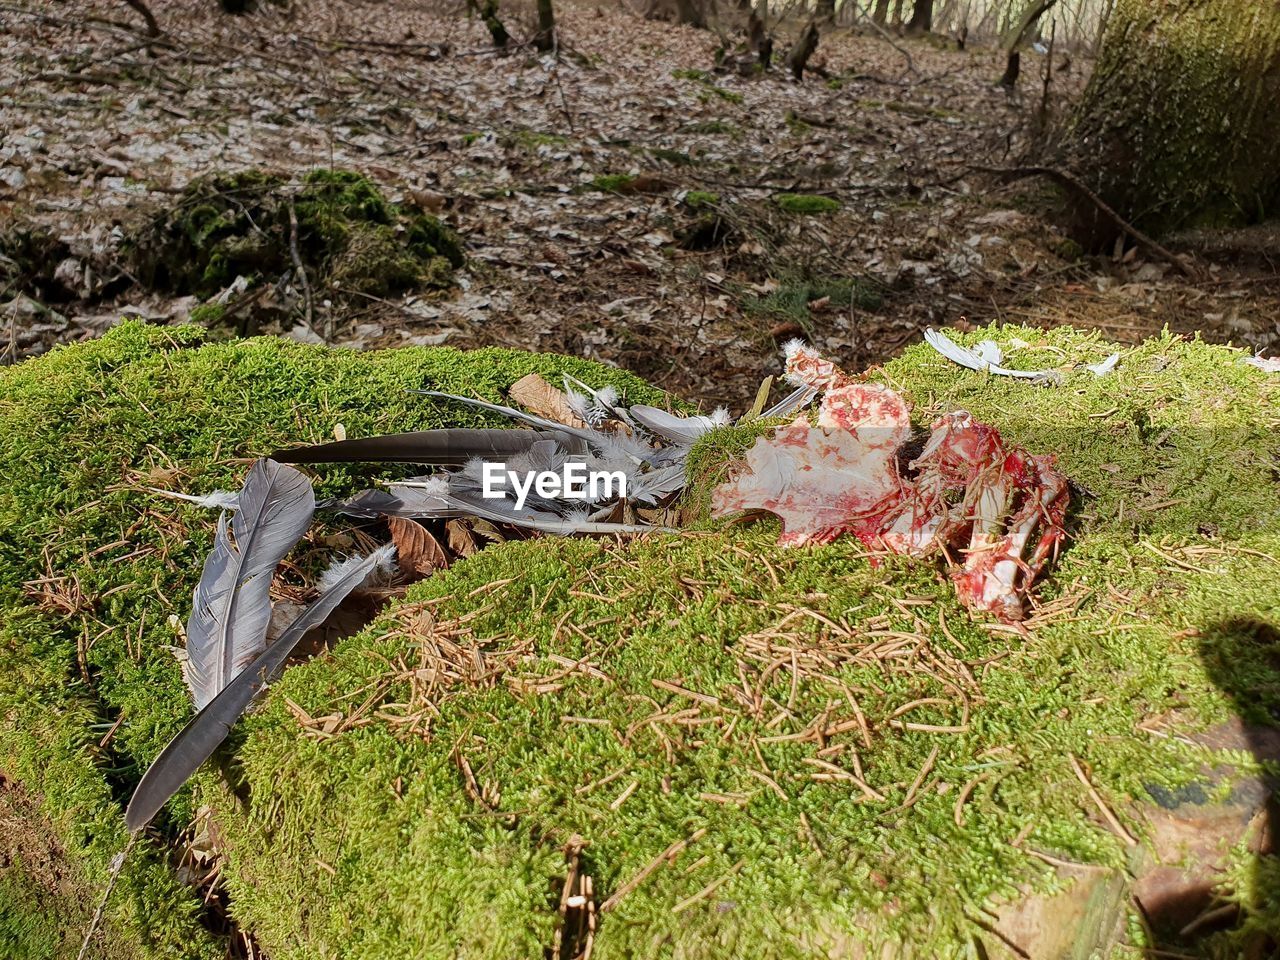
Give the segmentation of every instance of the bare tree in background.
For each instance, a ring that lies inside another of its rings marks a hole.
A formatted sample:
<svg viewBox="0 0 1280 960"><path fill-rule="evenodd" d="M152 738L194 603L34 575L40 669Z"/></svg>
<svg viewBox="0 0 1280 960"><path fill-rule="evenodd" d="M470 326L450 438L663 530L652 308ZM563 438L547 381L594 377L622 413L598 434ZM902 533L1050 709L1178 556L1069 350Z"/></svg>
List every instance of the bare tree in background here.
<svg viewBox="0 0 1280 960"><path fill-rule="evenodd" d="M749 12L747 27L747 41L749 49L755 52L760 67L767 70L771 64L773 48L773 38L767 31L761 18L754 9Z"/></svg>
<svg viewBox="0 0 1280 960"><path fill-rule="evenodd" d="M1012 24L1006 32L1002 40L1002 46L1006 53L1006 67L999 83L1007 89L1012 90L1016 88L1021 66L1021 47L1044 13L1054 6L1057 0L1031 0L1022 13Z"/></svg>
<svg viewBox="0 0 1280 960"><path fill-rule="evenodd" d="M700 28L706 28L706 20L701 4L696 0L675 0L676 9L678 22Z"/></svg>
<svg viewBox="0 0 1280 960"><path fill-rule="evenodd" d="M506 48L511 38L498 16L498 0L467 0L468 9L479 17L489 32L493 45L499 48Z"/></svg>
<svg viewBox="0 0 1280 960"><path fill-rule="evenodd" d="M906 28L907 34L917 36L930 33L932 25L934 0L916 0L912 17Z"/></svg>
<svg viewBox="0 0 1280 960"><path fill-rule="evenodd" d="M537 0L537 29L532 41L535 48L542 52L549 52L556 49L555 20L552 0Z"/></svg>
<svg viewBox="0 0 1280 960"><path fill-rule="evenodd" d="M793 46L787 57L787 64L797 82L803 80L803 73L811 56L816 50L819 38L819 34L815 19L810 19Z"/></svg>

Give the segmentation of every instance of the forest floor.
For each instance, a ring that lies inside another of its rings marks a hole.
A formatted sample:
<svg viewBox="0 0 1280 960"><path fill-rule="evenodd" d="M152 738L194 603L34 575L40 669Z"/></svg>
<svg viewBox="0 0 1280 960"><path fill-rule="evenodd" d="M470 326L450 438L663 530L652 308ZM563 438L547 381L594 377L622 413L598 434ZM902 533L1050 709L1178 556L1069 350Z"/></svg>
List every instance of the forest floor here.
<svg viewBox="0 0 1280 960"><path fill-rule="evenodd" d="M0 238L42 228L58 241L35 266L14 263L0 309L0 347L5 363L97 334L126 314L162 323L185 321L199 300L150 289L130 274L123 250L132 231L198 176L252 169L297 176L312 168L350 168L375 180L388 198L431 210L462 234L469 259L445 293L353 298L335 306L318 290L310 329L298 293L281 284L239 328L368 348L405 344L500 345L585 356L621 366L691 400L744 406L777 362L777 341L803 335L853 370L893 357L928 325L977 325L996 320L1096 328L1112 339L1133 343L1165 327L1269 351L1280 342L1280 287L1273 234L1255 231L1173 238L1172 248L1197 262L1205 279L1194 283L1132 248L1118 256L1088 257L1064 234L1062 198L1037 180L1006 186L971 166L1014 166L1034 142L1045 103L1049 127L1060 126L1087 79L1088 59L1059 51L1046 98L1043 56L1026 53L1020 87L1011 95L994 82L1004 65L997 50L834 30L823 36L812 72L799 84L778 68L760 76L712 72L717 34L645 20L591 3L560 3L560 61L520 48L499 56L478 21L405 2L389 17L382 4L312 0L292 14L267 5L253 16L231 18L206 1L156 5L163 38L150 44L123 3L0 4ZM820 196L839 204L835 211L805 215L783 209L785 193ZM42 284L24 282L23 270L44 271ZM785 24L777 30L780 51L792 40ZM262 310L278 294L286 309ZM516 39L528 32L513 14Z"/></svg>

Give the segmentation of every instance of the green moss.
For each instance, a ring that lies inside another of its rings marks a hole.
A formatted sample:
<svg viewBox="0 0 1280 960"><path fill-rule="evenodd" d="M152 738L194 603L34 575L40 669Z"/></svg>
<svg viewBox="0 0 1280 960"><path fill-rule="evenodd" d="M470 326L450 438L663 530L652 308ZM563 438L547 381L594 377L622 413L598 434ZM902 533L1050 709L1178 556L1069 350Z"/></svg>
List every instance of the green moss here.
<svg viewBox="0 0 1280 960"><path fill-rule="evenodd" d="M715 206L720 202L720 196L713 192L695 190L691 190L686 193L683 198L683 203L691 209L697 210Z"/></svg>
<svg viewBox="0 0 1280 960"><path fill-rule="evenodd" d="M742 290L741 305L746 315L761 317L774 321L789 320L808 330L811 322L810 302L826 300L826 308L836 310L854 308L865 310L878 310L883 304L883 299L877 287L870 281L860 279L821 277L813 279L792 276L780 278L776 289L762 296Z"/></svg>
<svg viewBox="0 0 1280 960"><path fill-rule="evenodd" d="M1073 141L1078 167L1093 188L1121 215L1155 233L1185 226L1254 222L1273 214L1280 197L1280 131L1273 79L1280 67L1280 8L1247 0L1225 0L1208 6L1183 0L1165 0L1157 5L1138 0L1122 0L1108 20L1101 53L1074 120ZM1090 248L1109 241L1113 226L1096 224L1092 205L1081 204L1081 237Z"/></svg>
<svg viewBox="0 0 1280 960"><path fill-rule="evenodd" d="M633 186L638 178L634 175L620 174L602 174L593 178L591 184L595 189L605 192L628 192Z"/></svg>
<svg viewBox="0 0 1280 960"><path fill-rule="evenodd" d="M1069 238L1064 237L1051 243L1051 249L1060 257L1067 260L1078 260L1084 255L1084 251L1080 244Z"/></svg>
<svg viewBox="0 0 1280 960"><path fill-rule="evenodd" d="M163 290L209 296L225 288L238 276L274 278L294 269L292 244L316 287L336 300L352 292L382 296L417 287L448 285L448 278L432 262L441 257L457 268L464 263L459 239L431 215L389 202L369 179L347 170L313 170L293 189L282 176L255 171L199 179L188 186L174 204L133 235L126 246L138 275L146 284ZM296 235L291 222L290 203L297 224Z"/></svg>
<svg viewBox="0 0 1280 960"><path fill-rule="evenodd" d="M650 148L649 153L655 158L677 166L689 166L694 165L697 161L687 153L671 149L658 147L659 148Z"/></svg>
<svg viewBox="0 0 1280 960"><path fill-rule="evenodd" d="M554 147L563 147L569 144L571 140L563 135L528 129L518 129L511 136L512 142L523 149L534 151L543 146Z"/></svg>
<svg viewBox="0 0 1280 960"><path fill-rule="evenodd" d="M793 135L802 136L806 134L812 130L812 126L801 118L795 111L789 108L784 115L784 121L788 129Z"/></svg>
<svg viewBox="0 0 1280 960"><path fill-rule="evenodd" d="M706 71L696 69L685 68L681 68L671 71L672 78L707 83L711 82L711 75Z"/></svg>
<svg viewBox="0 0 1280 960"><path fill-rule="evenodd" d="M720 99L741 106L744 102L744 98L742 94L722 88L718 86L709 86L710 92Z"/></svg>
<svg viewBox="0 0 1280 960"><path fill-rule="evenodd" d="M774 196L773 201L785 212L800 215L814 215L835 212L841 208L839 201L828 197L811 195L783 193Z"/></svg>
<svg viewBox="0 0 1280 960"><path fill-rule="evenodd" d="M225 304L214 302L206 302L198 305L191 310L190 315L191 322L206 327L214 327L220 324L226 312Z"/></svg>
<svg viewBox="0 0 1280 960"><path fill-rule="evenodd" d="M1092 800L1075 783L1066 755L1084 757L1110 804L1138 831L1132 808L1153 784L1181 784L1196 776L1204 754L1175 740L1134 736L1135 724L1177 708L1188 726L1223 718L1230 706L1194 633L1234 615L1274 618L1280 608L1271 555L1280 544L1280 504L1268 464L1273 452L1257 409L1276 389L1221 349L1163 339L1133 351L1110 379L1073 375L1058 392L969 373L918 347L882 374L913 397L921 420L962 403L1035 449L1054 451L1095 497L1076 511L1073 543L1040 591L1046 601L1079 595L1079 611L1048 620L1029 641L987 631L964 615L932 566L897 560L873 568L854 542L803 552L775 548L776 523L652 539L625 547L568 541L502 546L414 589L402 611L285 678L251 726L241 755L254 799L248 814L225 808L239 855L230 867L235 900L267 944L290 944L303 932L363 956L407 956L396 937L435 944L446 931L476 956L540 956L553 931L563 845L576 836L602 900L676 841L707 831L671 867L658 870L602 919L595 948L601 957L651 955L654 941L685 957L799 957L840 944L905 936L922 955L961 956L981 929L967 920L981 904L1043 874L1043 865L1008 841L1070 859L1123 866L1125 849L1092 819ZM917 636L916 655L983 663L961 733L896 731L887 723L897 706L933 696L916 722L957 726L965 715L957 693L930 671L857 658L877 630ZM358 708L372 689L383 720L325 741L302 740L289 701L318 717ZM1070 332L996 331L1036 343L1018 362L1096 361L1107 346ZM748 446L761 426L707 437L695 452L691 471L711 475ZM819 748L846 770L852 748L884 801L866 800L855 787L810 779ZM875 731L867 747L854 730L809 743L800 736L813 723L834 726L853 717L852 694ZM460 782L459 755L498 799L492 810L470 798ZM1202 574L1162 558L1212 544L1221 550ZM909 813L895 809L935 748L934 770ZM833 655L848 642L850 655L793 671L789 653ZM981 779L957 826L954 805L961 786ZM487 680L448 680L479 655ZM414 668L438 677L428 696L407 679ZM1149 509L1170 483L1187 502ZM1208 541L1198 528L1207 513L1225 521ZM310 889L305 924L292 892ZM715 880L714 895L673 912ZM315 859L336 866L336 876L315 872ZM831 631L848 622L847 641Z"/></svg>
<svg viewBox="0 0 1280 960"><path fill-rule="evenodd" d="M1274 717L1280 689L1263 649L1243 656L1227 624L1280 618L1280 508L1272 411L1280 387L1229 350L1163 337L1128 351L1111 377L1071 372L1055 390L966 371L917 346L875 375L910 395L919 423L962 405L1037 452L1053 452L1084 490L1071 515L1071 541L1038 591L1064 608L1018 638L968 618L934 564L895 559L873 566L855 541L802 551L776 548L777 524L715 524L626 544L542 539L496 546L421 584L371 628L285 675L236 733L244 805L209 771L171 812L170 832L202 801L217 811L232 912L271 957L544 957L555 931L566 844L576 835L601 902L678 840L698 837L598 919L597 956L782 957L855 954L855 943L907 940L922 957L997 951L979 922L985 905L1050 877L1028 850L1122 868L1127 850L1102 826L1066 758L1080 756L1109 806L1135 831L1149 784L1176 788L1197 777L1206 755L1177 738L1142 735L1152 717L1175 717L1179 733L1227 717L1246 698ZM133 325L0 374L0 456L11 476L0 490L0 594L6 669L0 673L0 764L40 790L62 831L95 840L83 860L97 870L120 837L119 808L101 768L126 786L188 714L166 618L182 615L213 525L207 513L143 497L128 471L184 469L163 484L201 491L233 482L247 457L282 443L322 439L340 419L350 435L483 419L403 392L427 384L495 399L523 372L566 370L593 382L619 381L633 401L659 397L632 379L582 362L493 351L417 350L365 355L263 340L195 347L198 334ZM965 340L995 337L1018 366L1096 362L1110 345L1070 330L979 330ZM767 423L707 436L691 456L696 502ZM50 573L80 584L84 610L39 610L20 585ZM876 801L846 781L813 779L823 761L851 771L855 754ZM322 494L350 489L364 478L347 467L318 475ZM313 717L341 718L329 735L304 731L292 703ZM89 729L125 714L105 754ZM87 628L90 686L79 679L75 650ZM899 809L929 757L932 765L909 809ZM899 720L959 729L947 734L894 726ZM980 775L958 817L955 798ZM30 543L51 543L47 563Z"/></svg>

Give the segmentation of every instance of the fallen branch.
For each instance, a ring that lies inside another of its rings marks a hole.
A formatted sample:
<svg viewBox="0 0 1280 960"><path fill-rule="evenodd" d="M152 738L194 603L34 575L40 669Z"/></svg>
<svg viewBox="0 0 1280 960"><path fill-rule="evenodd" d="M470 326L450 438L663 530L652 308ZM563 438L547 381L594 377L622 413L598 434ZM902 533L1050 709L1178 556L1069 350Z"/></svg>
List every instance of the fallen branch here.
<svg viewBox="0 0 1280 960"><path fill-rule="evenodd" d="M154 16L150 10L142 0L125 0L125 3L140 14L143 18L146 24L146 31L148 36L153 37L159 36L162 32Z"/></svg>
<svg viewBox="0 0 1280 960"><path fill-rule="evenodd" d="M300 283L304 298L305 320L308 328L315 332L313 320L313 305L309 282L306 271L299 254L298 243L298 224L294 200L290 197L288 203L288 208L290 227L290 236L289 240L291 259ZM325 340L331 340L333 335L333 326L332 313L326 321Z"/></svg>
<svg viewBox="0 0 1280 960"><path fill-rule="evenodd" d="M1074 175L1055 167L1034 166L1003 168L971 165L970 170L999 176L1010 182L1035 176L1043 176L1070 190L1089 202L1103 215L1141 247L1178 269L1182 274L1193 280L1202 280L1202 274L1195 266L1177 255L1128 222L1100 197Z"/></svg>

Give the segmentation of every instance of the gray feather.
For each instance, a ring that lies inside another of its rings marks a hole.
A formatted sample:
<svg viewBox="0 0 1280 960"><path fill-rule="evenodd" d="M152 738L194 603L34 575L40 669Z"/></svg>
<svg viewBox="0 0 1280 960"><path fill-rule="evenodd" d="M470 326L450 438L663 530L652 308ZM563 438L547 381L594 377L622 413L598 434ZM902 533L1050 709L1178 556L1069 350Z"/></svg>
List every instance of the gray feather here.
<svg viewBox="0 0 1280 960"><path fill-rule="evenodd" d="M305 634L314 627L319 626L351 591L362 584L369 574L388 559L394 548L389 545L354 564L347 562L338 580L294 620L281 636L263 651L216 696L179 732L150 765L137 786L125 814L126 826L132 834L142 830L224 740L232 727L255 697L276 674Z"/></svg>
<svg viewBox="0 0 1280 960"><path fill-rule="evenodd" d="M505 428L448 428L332 442L276 452L272 456L281 462L296 463L369 462L396 462L429 465L461 465L476 457L499 458L515 454L542 440L557 440L568 446L579 446L564 428L548 431Z"/></svg>
<svg viewBox="0 0 1280 960"><path fill-rule="evenodd" d="M767 418L788 416L804 408L818 395L818 391L808 386L800 386L773 406L765 410L760 414L760 418Z"/></svg>
<svg viewBox="0 0 1280 960"><path fill-rule="evenodd" d="M641 475L633 481L629 480L628 489L628 499L643 504L653 504L664 497L683 488L686 481L686 468L683 462L670 466L658 468Z"/></svg>
<svg viewBox="0 0 1280 960"><path fill-rule="evenodd" d="M691 445L701 436L719 425L713 418L702 416L685 417L668 413L655 407L643 405L636 405L629 408L629 415L646 430L668 441L686 446Z"/></svg>
<svg viewBox="0 0 1280 960"><path fill-rule="evenodd" d="M208 556L194 594L193 609L187 625L187 680L197 710L204 707L263 649L271 611L269 589L276 566L306 532L314 512L314 495L310 481L296 470L265 458L255 462L238 497L238 508L231 523L234 545L228 535L226 513L220 515L213 549Z"/></svg>

